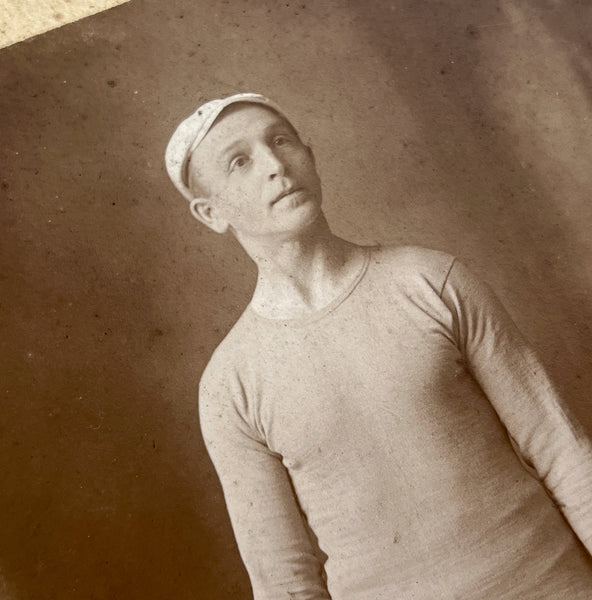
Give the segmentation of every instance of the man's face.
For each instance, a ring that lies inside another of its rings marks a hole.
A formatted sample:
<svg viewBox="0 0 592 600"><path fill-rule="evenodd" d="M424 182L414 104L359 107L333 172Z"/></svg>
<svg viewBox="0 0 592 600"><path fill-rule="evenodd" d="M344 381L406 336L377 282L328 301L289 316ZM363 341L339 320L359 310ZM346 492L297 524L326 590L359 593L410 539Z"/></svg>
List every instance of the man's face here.
<svg viewBox="0 0 592 600"><path fill-rule="evenodd" d="M192 155L189 167L189 181L204 191L211 211L223 226L230 226L239 237L285 237L302 231L316 220L320 213L321 197L321 186L310 149L302 143L291 125L273 110L260 105L240 103L228 108L214 125Z"/></svg>

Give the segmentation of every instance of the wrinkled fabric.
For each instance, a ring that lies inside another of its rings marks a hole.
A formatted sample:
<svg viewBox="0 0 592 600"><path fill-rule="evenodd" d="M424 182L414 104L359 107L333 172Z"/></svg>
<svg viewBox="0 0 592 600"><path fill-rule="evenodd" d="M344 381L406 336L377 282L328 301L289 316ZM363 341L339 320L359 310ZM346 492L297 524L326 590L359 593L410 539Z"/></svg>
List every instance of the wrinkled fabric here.
<svg viewBox="0 0 592 600"><path fill-rule="evenodd" d="M452 257L444 253L412 247L367 249L367 262L349 288L324 309L301 320L264 319L248 308L215 352L200 382L200 419L205 442L219 476L240 552L251 579L255 600L412 600L459 599L475 600L592 599L592 451L590 443L568 416L543 368L491 290Z"/></svg>

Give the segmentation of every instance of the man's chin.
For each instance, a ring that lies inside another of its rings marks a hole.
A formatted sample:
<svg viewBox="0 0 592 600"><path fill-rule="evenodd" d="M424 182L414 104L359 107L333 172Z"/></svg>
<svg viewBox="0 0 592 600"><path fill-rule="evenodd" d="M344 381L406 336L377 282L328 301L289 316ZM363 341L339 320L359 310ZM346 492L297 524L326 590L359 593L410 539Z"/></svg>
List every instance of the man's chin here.
<svg viewBox="0 0 592 600"><path fill-rule="evenodd" d="M298 218L293 220L292 225L283 232L283 237L288 238L297 238L303 235L313 235L320 230L320 224L326 224L325 217L320 205L310 202L306 206L309 210L303 210L298 214ZM304 205L298 208L305 209Z"/></svg>
<svg viewBox="0 0 592 600"><path fill-rule="evenodd" d="M303 203L294 210L289 212L276 221L277 229L264 232L252 232L246 233L236 232L236 236L238 240L245 249L253 244L259 247L272 247L280 243L291 241L296 241L305 237L313 236L326 226L326 220L319 202L310 201Z"/></svg>

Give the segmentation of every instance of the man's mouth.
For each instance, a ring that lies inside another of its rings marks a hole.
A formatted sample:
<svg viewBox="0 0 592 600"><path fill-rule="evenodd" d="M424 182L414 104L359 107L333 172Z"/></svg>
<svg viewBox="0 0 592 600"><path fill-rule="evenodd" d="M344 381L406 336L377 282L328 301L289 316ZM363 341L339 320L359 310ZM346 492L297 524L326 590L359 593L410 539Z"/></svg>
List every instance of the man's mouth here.
<svg viewBox="0 0 592 600"><path fill-rule="evenodd" d="M303 189L298 187L294 187L287 190L286 190L278 195L270 204L274 205L285 197L300 191Z"/></svg>

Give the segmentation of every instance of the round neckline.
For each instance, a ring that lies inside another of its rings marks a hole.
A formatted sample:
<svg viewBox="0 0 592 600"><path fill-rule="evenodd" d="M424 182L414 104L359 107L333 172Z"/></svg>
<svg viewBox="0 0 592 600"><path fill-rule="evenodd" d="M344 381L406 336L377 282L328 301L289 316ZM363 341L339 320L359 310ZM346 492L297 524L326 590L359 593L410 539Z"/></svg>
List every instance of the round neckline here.
<svg viewBox="0 0 592 600"><path fill-rule="evenodd" d="M277 326L289 327L297 327L306 325L312 322L317 321L336 309L348 298L358 285L367 271L370 261L372 246L362 246L364 252L362 263L355 276L345 289L332 300L323 307L300 317L288 318L276 318L263 316L259 313L249 304L246 310L251 316L260 321Z"/></svg>

